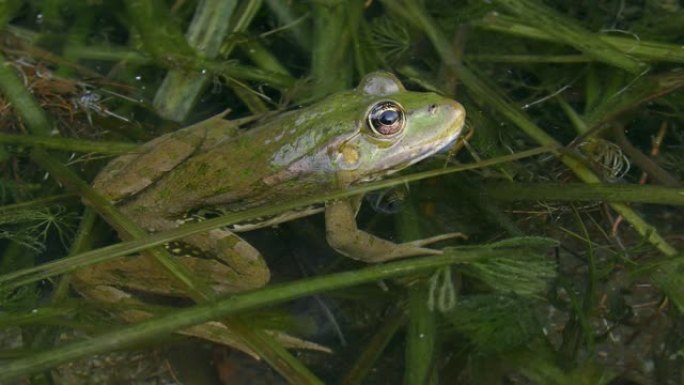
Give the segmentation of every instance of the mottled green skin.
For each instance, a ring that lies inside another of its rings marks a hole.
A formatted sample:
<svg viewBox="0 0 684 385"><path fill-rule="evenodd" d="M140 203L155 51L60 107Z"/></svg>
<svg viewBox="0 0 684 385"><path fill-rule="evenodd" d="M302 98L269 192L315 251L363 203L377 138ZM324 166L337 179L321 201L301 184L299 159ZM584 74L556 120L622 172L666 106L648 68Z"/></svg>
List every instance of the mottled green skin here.
<svg viewBox="0 0 684 385"><path fill-rule="evenodd" d="M328 188L377 177L405 167L437 151L456 138L463 123L463 114L453 116L453 110L462 108L451 100L433 93L406 92L397 80L397 89L373 88L373 79L392 75L377 73L369 75L357 89L333 95L311 106L283 114L260 126L235 135L235 130L217 126L217 122L189 128L190 133L168 135L181 136L181 150L177 150L178 144L159 147L156 142L153 152L181 160L171 169L156 173L140 166L151 161L138 158L127 159L115 167L107 167L95 181L95 188L103 192L112 200L122 200L120 207L148 228L168 227L147 218L174 219L193 209L218 207L230 210L237 210L319 192ZM406 111L406 126L402 137L383 141L375 137L367 126L367 112L376 102L389 99L398 102ZM132 193L121 188L112 191L106 180L131 181L129 185L153 178L149 184ZM340 150L349 146L356 148L359 157L358 164L348 165L341 159ZM229 131L229 135L212 134L218 143L202 143L206 132ZM437 111L430 111L430 106L438 106ZM132 171L125 166L136 165ZM203 149L195 151L201 144Z"/></svg>
<svg viewBox="0 0 684 385"><path fill-rule="evenodd" d="M374 73L366 76L356 89L333 95L311 106L279 115L248 130L239 129L219 116L145 143L138 152L122 156L112 161L95 179L94 188L116 204L130 218L147 230L160 231L176 227L187 212L199 209L219 209L233 211L320 193L327 190L378 178L408 166L434 153L457 138L463 126L465 113L460 104L433 93L408 92L392 74ZM227 229L215 229L205 233L186 237L181 240L200 254L215 256L219 261L196 258L189 254L179 256L180 262L210 280L218 292L234 292L262 286L269 280L270 272L258 250ZM422 246L458 235L450 234L399 244L382 239L358 229L355 222L356 200L341 200L325 203L326 233L329 244L337 251L352 258L373 262L441 252ZM138 255L80 271L79 278L85 285L104 287L120 286L174 295L182 293L182 288L174 288L161 277L152 284L154 262ZM402 133L389 138L373 132L368 125L367 115L376 103L389 100L399 103L405 111L405 126ZM283 221L293 217L285 215L274 220ZM93 297L96 291L80 289Z"/></svg>

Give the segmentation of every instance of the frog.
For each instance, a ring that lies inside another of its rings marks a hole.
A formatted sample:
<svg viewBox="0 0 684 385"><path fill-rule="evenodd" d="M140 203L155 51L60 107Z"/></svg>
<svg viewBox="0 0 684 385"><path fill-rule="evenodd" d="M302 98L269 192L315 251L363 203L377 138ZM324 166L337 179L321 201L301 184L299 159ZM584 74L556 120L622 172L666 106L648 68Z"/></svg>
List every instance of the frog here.
<svg viewBox="0 0 684 385"><path fill-rule="evenodd" d="M337 190L380 179L406 168L438 152L456 141L461 134L465 120L465 109L460 103L437 93L410 91L391 73L379 71L365 75L356 88L330 95L309 106L281 113L257 122L247 130L219 117L163 135L144 144L135 151L113 159L94 179L93 188L144 229L151 232L170 231L188 221L188 213L219 211L234 212ZM199 276L207 279L217 293L233 293L260 288L267 284L271 274L262 254L239 235L240 231L275 225L308 215L324 212L327 243L340 254L364 262L375 263L423 255L441 254L440 250L427 247L432 243L461 235L453 233L402 243L396 243L364 231L357 226L356 215L362 200L360 196L324 202L320 207L307 207L248 224L239 224L185 237L168 247L182 263ZM112 295L125 296L114 287L125 285L128 289L180 297L184 293L151 258L141 255L110 261L81 270L78 276L80 282L98 286Z"/></svg>

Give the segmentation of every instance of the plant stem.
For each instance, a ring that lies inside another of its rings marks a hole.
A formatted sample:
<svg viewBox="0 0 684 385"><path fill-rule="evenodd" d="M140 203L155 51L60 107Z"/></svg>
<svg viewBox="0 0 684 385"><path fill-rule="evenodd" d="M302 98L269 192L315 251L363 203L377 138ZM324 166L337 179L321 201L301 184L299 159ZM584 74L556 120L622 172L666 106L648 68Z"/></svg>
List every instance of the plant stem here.
<svg viewBox="0 0 684 385"><path fill-rule="evenodd" d="M551 183L522 183L497 182L493 183L485 183L483 187L487 195L497 200L510 201L535 201L539 200L562 201L595 201L618 202L645 203L684 206L684 188L678 188L650 185L628 184L615 184Z"/></svg>
<svg viewBox="0 0 684 385"><path fill-rule="evenodd" d="M598 38L596 34L586 30L577 22L534 0L495 0L495 2L510 12L524 19L535 27L554 37L556 41L561 41L590 56L597 60L633 73L638 74L647 70L648 66L621 51L610 44Z"/></svg>
<svg viewBox="0 0 684 385"><path fill-rule="evenodd" d="M11 103L16 112L20 115L27 127L36 134L46 136L50 134L52 125L40 106L25 87L22 81L17 74L13 65L5 59L5 58L0 52L0 90L7 98Z"/></svg>
<svg viewBox="0 0 684 385"><path fill-rule="evenodd" d="M12 144L36 147L42 147L48 149L72 152L113 154L121 154L130 152L138 147L138 144L133 143L119 142L96 141L59 137L11 134L0 133L0 144Z"/></svg>

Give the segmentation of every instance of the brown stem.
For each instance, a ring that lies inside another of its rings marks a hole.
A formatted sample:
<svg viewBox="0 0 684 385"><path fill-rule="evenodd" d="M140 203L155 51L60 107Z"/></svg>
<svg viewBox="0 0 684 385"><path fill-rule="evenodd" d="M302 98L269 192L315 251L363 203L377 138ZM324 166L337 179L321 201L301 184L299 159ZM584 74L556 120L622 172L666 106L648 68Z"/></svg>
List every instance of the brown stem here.
<svg viewBox="0 0 684 385"><path fill-rule="evenodd" d="M624 132L624 128L620 125L613 125L612 130L613 138L615 141L629 158L633 164L636 164L640 169L648 174L655 181L665 186L674 187L678 186L682 183L676 178L656 164L652 159L644 154L629 141Z"/></svg>

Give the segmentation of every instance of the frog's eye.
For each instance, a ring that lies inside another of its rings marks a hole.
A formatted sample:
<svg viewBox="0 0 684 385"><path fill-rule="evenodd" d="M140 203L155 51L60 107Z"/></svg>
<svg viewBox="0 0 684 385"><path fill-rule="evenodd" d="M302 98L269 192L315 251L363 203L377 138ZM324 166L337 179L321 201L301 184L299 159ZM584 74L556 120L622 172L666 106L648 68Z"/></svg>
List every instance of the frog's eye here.
<svg viewBox="0 0 684 385"><path fill-rule="evenodd" d="M383 101L374 105L371 109L368 115L368 123L373 133L380 137L392 137L401 133L405 125L405 114L403 109L398 103L391 101Z"/></svg>

